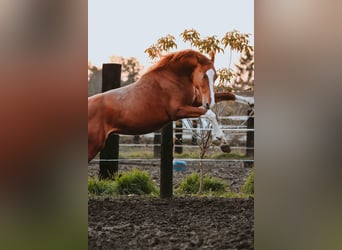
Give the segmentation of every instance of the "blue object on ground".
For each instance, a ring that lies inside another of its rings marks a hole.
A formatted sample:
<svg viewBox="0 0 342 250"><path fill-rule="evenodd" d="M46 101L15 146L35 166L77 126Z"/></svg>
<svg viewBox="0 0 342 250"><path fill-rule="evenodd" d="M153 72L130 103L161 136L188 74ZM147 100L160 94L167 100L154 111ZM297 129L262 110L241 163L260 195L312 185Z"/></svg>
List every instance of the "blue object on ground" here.
<svg viewBox="0 0 342 250"><path fill-rule="evenodd" d="M179 160L173 160L173 169L176 171L183 171L187 170L187 163L185 161Z"/></svg>

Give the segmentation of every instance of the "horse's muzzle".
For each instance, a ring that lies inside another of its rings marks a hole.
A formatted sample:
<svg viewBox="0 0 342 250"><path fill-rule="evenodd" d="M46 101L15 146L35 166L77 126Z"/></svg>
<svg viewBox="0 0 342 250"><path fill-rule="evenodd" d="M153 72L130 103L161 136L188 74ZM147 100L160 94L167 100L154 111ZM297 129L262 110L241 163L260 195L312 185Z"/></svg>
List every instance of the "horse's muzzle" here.
<svg viewBox="0 0 342 250"><path fill-rule="evenodd" d="M205 107L208 111L210 108L209 104L207 103L206 102Z"/></svg>

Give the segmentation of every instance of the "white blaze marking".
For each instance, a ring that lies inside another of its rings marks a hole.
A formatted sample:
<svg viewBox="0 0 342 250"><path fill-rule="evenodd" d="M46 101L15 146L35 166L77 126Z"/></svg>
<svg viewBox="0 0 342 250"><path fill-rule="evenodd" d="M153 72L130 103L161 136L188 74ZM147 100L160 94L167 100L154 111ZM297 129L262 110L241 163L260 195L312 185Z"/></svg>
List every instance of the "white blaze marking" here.
<svg viewBox="0 0 342 250"><path fill-rule="evenodd" d="M210 94L211 99L210 108L212 108L215 104L214 86L214 77L215 73L213 69L209 69L206 73L206 76L207 74L209 80Z"/></svg>

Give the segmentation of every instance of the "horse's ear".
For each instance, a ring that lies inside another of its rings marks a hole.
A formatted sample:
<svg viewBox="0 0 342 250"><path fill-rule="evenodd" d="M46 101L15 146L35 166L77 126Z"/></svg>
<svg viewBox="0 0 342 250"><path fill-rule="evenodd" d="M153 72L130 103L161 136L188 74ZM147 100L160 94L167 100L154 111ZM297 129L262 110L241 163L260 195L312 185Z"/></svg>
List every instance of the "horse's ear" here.
<svg viewBox="0 0 342 250"><path fill-rule="evenodd" d="M215 60L215 53L216 52L212 51L209 53L210 59L212 62L213 64Z"/></svg>

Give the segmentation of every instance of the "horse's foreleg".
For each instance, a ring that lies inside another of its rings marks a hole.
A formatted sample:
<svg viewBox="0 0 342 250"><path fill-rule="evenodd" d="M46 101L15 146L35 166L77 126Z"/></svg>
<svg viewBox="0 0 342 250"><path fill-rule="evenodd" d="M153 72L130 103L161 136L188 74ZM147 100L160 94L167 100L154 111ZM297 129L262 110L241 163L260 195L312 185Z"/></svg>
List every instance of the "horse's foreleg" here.
<svg viewBox="0 0 342 250"><path fill-rule="evenodd" d="M190 106L184 106L179 108L176 114L176 118L175 120L179 119L188 118L199 118L197 117L207 118L210 122L212 126L213 130L212 136L213 140L218 140L222 141L221 150L228 153L230 152L230 148L228 144L226 144L226 140L225 136L223 132L220 128L214 112L210 110L204 110L206 109L199 107L201 108Z"/></svg>
<svg viewBox="0 0 342 250"><path fill-rule="evenodd" d="M216 116L214 112L210 110L209 110L201 117L207 118L211 123L213 131L212 136L213 140L220 140L221 142L221 150L224 152L229 153L231 150L226 138L223 132L220 128L217 121Z"/></svg>
<svg viewBox="0 0 342 250"><path fill-rule="evenodd" d="M207 112L207 110L202 107L186 106L182 106L177 109L177 110L174 117L172 117L172 120L176 120L186 118L195 118L199 117Z"/></svg>
<svg viewBox="0 0 342 250"><path fill-rule="evenodd" d="M207 118L209 120L212 126L213 131L212 134L213 140L220 140L224 139L225 136L223 132L219 127L219 126L218 122L216 118L216 114L212 111L211 110L207 110L207 112L203 115L200 117Z"/></svg>
<svg viewBox="0 0 342 250"><path fill-rule="evenodd" d="M204 109L205 108L200 107L186 106L181 106L177 111L175 120L186 118L196 118L201 117L206 118L211 122L213 129L213 138L216 139L220 140L224 138L224 135L222 131L219 127L216 117L216 115L213 111Z"/></svg>
<svg viewBox="0 0 342 250"><path fill-rule="evenodd" d="M211 122L213 130L213 139L217 139L220 140L224 139L224 134L222 130L220 129L216 118L216 114L212 111L210 109L208 110L205 109L200 107L186 106L182 106L177 110L176 114L176 118L172 120L176 120L186 118L195 118L199 117L206 118Z"/></svg>

